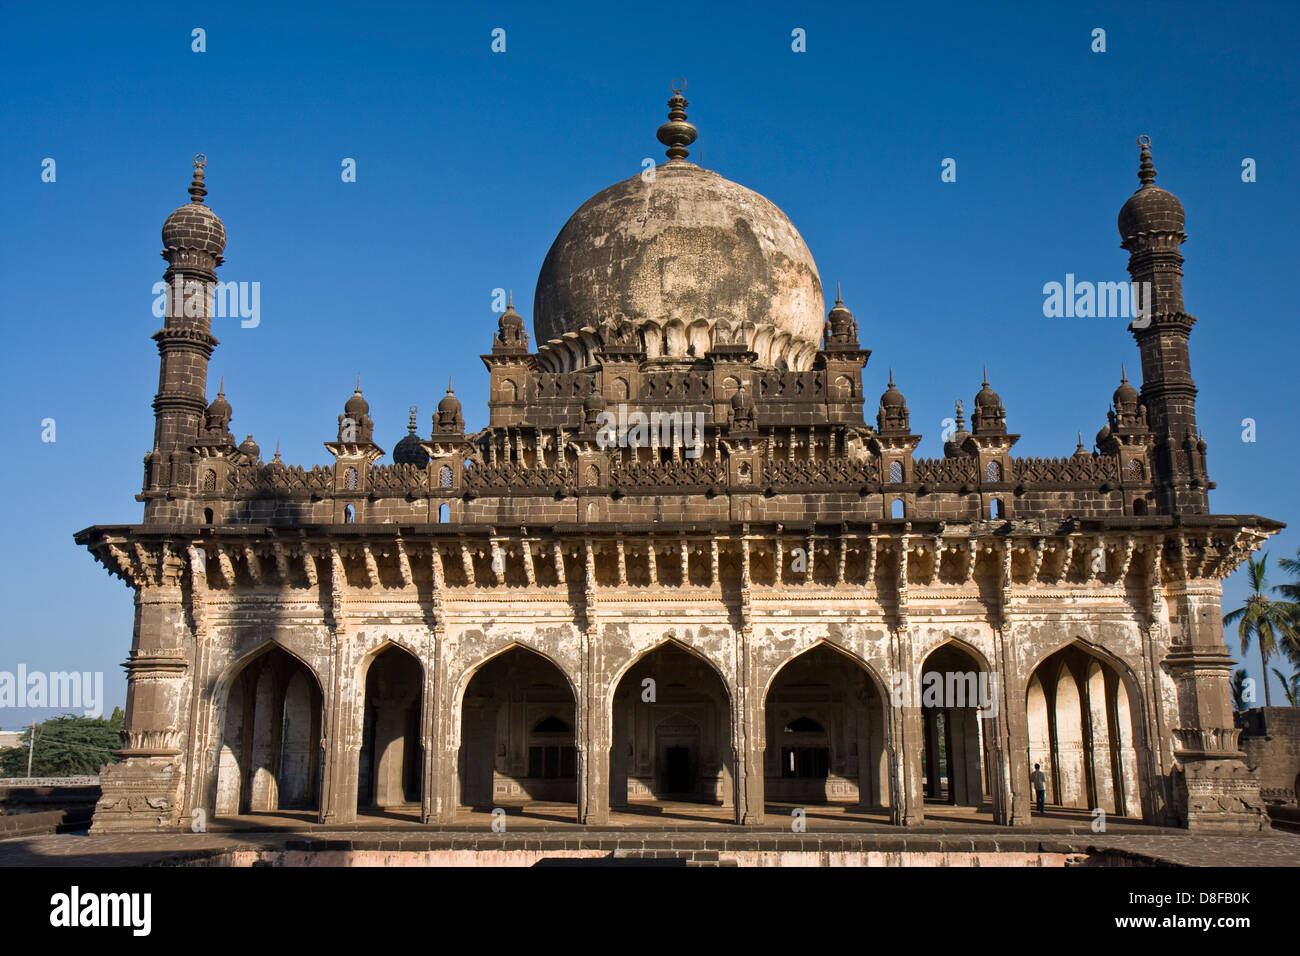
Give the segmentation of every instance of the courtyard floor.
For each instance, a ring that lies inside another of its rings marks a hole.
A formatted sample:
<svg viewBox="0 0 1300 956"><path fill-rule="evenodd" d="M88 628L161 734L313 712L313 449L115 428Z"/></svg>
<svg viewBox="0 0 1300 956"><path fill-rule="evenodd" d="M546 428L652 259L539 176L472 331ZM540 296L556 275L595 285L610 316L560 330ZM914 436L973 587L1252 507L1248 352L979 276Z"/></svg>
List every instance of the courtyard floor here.
<svg viewBox="0 0 1300 956"><path fill-rule="evenodd" d="M729 809L688 803L635 806L611 814L609 825L591 829L575 822L573 804L531 803L506 807L506 832L492 832L493 815L487 810L463 810L453 826L420 825L417 808L362 813L354 824L330 826L314 823L314 812L287 812L213 820L206 833L93 835L81 831L0 840L0 866L112 866L163 865L237 849L367 850L395 851L599 849L622 855L714 850L879 850L885 852L1026 852L1081 853L1104 849L1131 855L1136 863L1183 866L1300 866L1300 834L1279 831L1242 835L1204 834L1151 826L1122 818L1108 817L1104 833L1093 832L1089 811L1050 807L1028 827L998 827L992 823L990 810L927 803L925 823L915 827L891 826L886 814L833 806L805 806L805 831L792 831L792 805L768 804L766 823L760 827L736 827Z"/></svg>

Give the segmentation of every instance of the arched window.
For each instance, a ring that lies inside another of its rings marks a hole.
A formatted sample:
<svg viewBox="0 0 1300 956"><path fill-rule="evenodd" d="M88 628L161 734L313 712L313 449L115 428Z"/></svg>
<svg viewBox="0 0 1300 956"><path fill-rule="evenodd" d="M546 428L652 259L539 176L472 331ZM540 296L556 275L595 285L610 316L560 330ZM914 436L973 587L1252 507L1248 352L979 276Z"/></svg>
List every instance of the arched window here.
<svg viewBox="0 0 1300 956"><path fill-rule="evenodd" d="M626 401L629 396L629 386L627 381L622 378L616 378L613 384L613 391L615 399L619 401Z"/></svg>
<svg viewBox="0 0 1300 956"><path fill-rule="evenodd" d="M447 523L449 520L449 505L443 502L438 509L438 523Z"/></svg>
<svg viewBox="0 0 1300 956"><path fill-rule="evenodd" d="M204 520L205 524L212 524L214 520L214 513L212 508L204 508Z"/></svg>
<svg viewBox="0 0 1300 956"><path fill-rule="evenodd" d="M891 506L891 518L900 519L904 517L904 505L902 499L894 499Z"/></svg>
<svg viewBox="0 0 1300 956"><path fill-rule="evenodd" d="M990 519L1001 519L1005 517L1004 505L1001 499L994 498L990 501L989 510L989 515Z"/></svg>
<svg viewBox="0 0 1300 956"><path fill-rule="evenodd" d="M594 465L589 465L586 474L586 480L585 484L589 487L598 486L601 478L600 471L598 467Z"/></svg>
<svg viewBox="0 0 1300 956"><path fill-rule="evenodd" d="M986 481L992 483L1002 481L1002 471L1000 463L996 461L991 461L987 463L986 472Z"/></svg>
<svg viewBox="0 0 1300 956"><path fill-rule="evenodd" d="M1144 516L1148 514L1147 502L1143 498L1138 498L1133 501L1132 509L1135 516Z"/></svg>
<svg viewBox="0 0 1300 956"><path fill-rule="evenodd" d="M1130 478L1134 480L1141 480L1143 477L1143 467L1140 461L1133 459L1129 461L1127 468Z"/></svg>
<svg viewBox="0 0 1300 956"><path fill-rule="evenodd" d="M216 492L216 472L212 469L207 469L204 473L202 485L202 490L206 492Z"/></svg>
<svg viewBox="0 0 1300 956"><path fill-rule="evenodd" d="M349 467L345 473L345 486L347 490L357 490L359 483L359 474L356 468Z"/></svg>
<svg viewBox="0 0 1300 956"><path fill-rule="evenodd" d="M344 519L346 523L353 523L355 516L354 506L350 504L344 508Z"/></svg>
<svg viewBox="0 0 1300 956"><path fill-rule="evenodd" d="M449 466L443 465L439 471L439 486L443 488L451 488L453 485L453 474L452 470Z"/></svg>
<svg viewBox="0 0 1300 956"><path fill-rule="evenodd" d="M889 482L894 483L902 483L904 475L902 462L896 460L890 463L888 475L889 475Z"/></svg>

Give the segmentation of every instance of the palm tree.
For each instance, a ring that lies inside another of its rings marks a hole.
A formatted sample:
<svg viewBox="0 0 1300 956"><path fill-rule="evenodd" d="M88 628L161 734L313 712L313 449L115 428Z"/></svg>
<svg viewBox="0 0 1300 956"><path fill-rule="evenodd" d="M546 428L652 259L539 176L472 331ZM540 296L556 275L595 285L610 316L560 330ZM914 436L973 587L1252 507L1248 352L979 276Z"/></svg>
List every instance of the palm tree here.
<svg viewBox="0 0 1300 956"><path fill-rule="evenodd" d="M1273 672L1283 686L1284 692L1290 706L1294 708L1300 707L1300 669L1293 673L1289 679L1284 676L1279 669L1273 667Z"/></svg>
<svg viewBox="0 0 1300 956"><path fill-rule="evenodd" d="M1277 636L1281 635L1285 641L1300 644L1295 625L1297 606L1293 602L1271 601L1267 594L1266 568L1268 555L1264 553L1258 560L1248 560L1248 573L1251 592L1244 605L1223 617L1224 626L1237 623L1242 655L1248 651L1252 639L1256 640L1261 660L1261 671L1264 678L1265 706L1271 706L1268 677L1268 658L1278 652Z"/></svg>
<svg viewBox="0 0 1300 956"><path fill-rule="evenodd" d="M1280 593L1290 601L1297 609L1297 614L1293 615L1292 623L1295 630L1300 633L1300 550L1297 550L1296 558L1292 559L1286 558L1279 559L1279 567L1293 578L1293 582L1275 586L1273 590ZM1300 642L1289 640L1284 643L1283 650L1290 659L1293 665L1300 667Z"/></svg>

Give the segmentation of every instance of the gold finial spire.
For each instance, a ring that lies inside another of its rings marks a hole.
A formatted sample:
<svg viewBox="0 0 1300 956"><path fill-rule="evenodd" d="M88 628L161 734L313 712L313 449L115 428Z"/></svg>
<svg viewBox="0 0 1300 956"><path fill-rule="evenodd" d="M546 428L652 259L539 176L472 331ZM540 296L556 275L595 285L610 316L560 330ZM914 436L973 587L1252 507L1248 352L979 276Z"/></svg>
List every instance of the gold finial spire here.
<svg viewBox="0 0 1300 956"><path fill-rule="evenodd" d="M667 122L661 125L657 132L657 137L661 143L669 147L666 153L670 161L683 160L690 154L686 147L694 142L698 134L696 127L687 121L685 109L690 103L680 94L687 84L683 77L669 86L673 94L667 103L670 108Z"/></svg>
<svg viewBox="0 0 1300 956"><path fill-rule="evenodd" d="M206 155L200 153L195 156L193 164L194 168L193 181L188 191L191 196L191 203L202 204L207 191L204 184L204 168L206 164Z"/></svg>

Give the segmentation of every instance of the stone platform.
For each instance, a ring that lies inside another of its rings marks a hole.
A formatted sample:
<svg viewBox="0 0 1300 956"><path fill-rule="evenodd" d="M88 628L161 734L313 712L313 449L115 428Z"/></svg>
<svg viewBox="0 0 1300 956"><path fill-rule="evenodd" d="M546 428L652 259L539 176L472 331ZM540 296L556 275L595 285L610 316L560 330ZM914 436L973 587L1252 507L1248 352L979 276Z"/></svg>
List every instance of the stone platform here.
<svg viewBox="0 0 1300 956"><path fill-rule="evenodd" d="M1093 833L1087 812L1051 808L1029 828L995 827L985 811L944 806L927 807L926 824L906 829L890 826L876 815L825 807L806 808L806 833L792 833L789 810L771 804L763 827L741 827L729 822L723 808L668 804L652 821L647 813L615 813L608 827L586 828L573 821L572 805L531 804L507 808L506 832L492 832L492 815L486 811L464 811L452 827L421 826L414 808L367 815L346 828L313 825L306 814L286 813L215 821L206 833L91 835L81 832L0 841L0 866L66 866L285 865L289 866L552 865L577 862L661 865L868 866L1300 866L1300 834L1277 832L1247 835L1206 835L1149 826L1118 818L1107 821L1106 833Z"/></svg>

